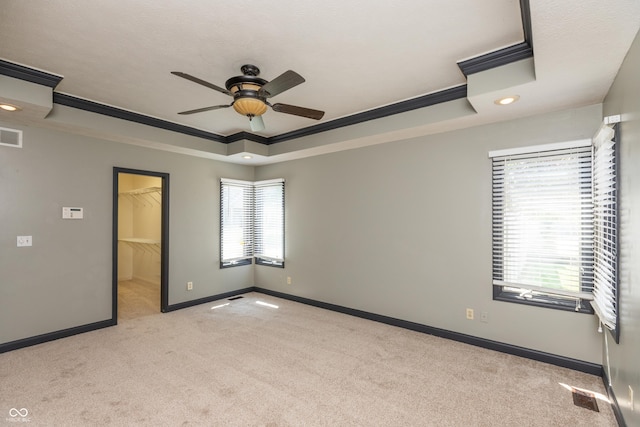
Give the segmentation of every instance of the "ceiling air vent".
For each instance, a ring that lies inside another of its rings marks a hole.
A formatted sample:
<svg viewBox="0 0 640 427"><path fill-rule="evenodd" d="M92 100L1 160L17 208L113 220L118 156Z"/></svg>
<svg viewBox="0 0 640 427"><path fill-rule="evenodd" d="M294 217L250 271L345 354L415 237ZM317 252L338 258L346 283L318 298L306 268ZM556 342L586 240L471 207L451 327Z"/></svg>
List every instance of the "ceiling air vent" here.
<svg viewBox="0 0 640 427"><path fill-rule="evenodd" d="M10 146L13 147L22 148L22 131L20 130L5 128L0 127L0 145Z"/></svg>

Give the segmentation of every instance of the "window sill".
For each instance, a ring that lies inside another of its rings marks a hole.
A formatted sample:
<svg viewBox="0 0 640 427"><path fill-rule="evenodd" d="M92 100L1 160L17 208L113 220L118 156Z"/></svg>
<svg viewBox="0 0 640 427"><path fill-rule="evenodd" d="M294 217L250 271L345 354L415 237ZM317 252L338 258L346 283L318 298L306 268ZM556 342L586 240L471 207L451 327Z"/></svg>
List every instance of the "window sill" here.
<svg viewBox="0 0 640 427"><path fill-rule="evenodd" d="M220 267L221 269L225 268L229 268L247 265L251 265L253 263L252 259L242 259L244 260L240 260L228 262L220 262Z"/></svg>
<svg viewBox="0 0 640 427"><path fill-rule="evenodd" d="M261 258L255 258L256 264L256 265L260 265L279 268L284 268L284 261L279 261L269 260Z"/></svg>
<svg viewBox="0 0 640 427"><path fill-rule="evenodd" d="M577 309L575 300L566 299L548 295L534 295L526 297L517 292L505 291L500 287L496 286L494 289L493 299L497 301L501 301L540 307L559 310L588 314L594 314L594 311L588 301L581 300L579 307Z"/></svg>

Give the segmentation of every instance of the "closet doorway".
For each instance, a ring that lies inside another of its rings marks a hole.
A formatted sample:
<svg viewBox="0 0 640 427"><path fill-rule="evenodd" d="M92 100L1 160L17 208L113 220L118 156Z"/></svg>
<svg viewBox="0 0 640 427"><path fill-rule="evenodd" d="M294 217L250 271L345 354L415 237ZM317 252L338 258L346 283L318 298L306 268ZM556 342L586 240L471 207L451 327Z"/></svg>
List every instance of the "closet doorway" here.
<svg viewBox="0 0 640 427"><path fill-rule="evenodd" d="M169 201L169 174L156 172L114 167L113 174L113 291L112 314L114 321L129 319L166 311L168 306L168 223Z"/></svg>

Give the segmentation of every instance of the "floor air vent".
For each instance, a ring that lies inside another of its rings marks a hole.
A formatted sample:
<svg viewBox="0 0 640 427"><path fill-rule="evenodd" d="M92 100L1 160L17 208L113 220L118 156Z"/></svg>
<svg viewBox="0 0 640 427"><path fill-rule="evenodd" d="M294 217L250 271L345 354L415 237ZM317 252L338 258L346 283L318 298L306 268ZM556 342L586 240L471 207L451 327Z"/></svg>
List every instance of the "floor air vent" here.
<svg viewBox="0 0 640 427"><path fill-rule="evenodd" d="M233 297L227 299L231 301L235 300L240 299L245 297L242 296L237 296Z"/></svg>
<svg viewBox="0 0 640 427"><path fill-rule="evenodd" d="M20 148L22 147L22 131L20 130L5 128L0 127L0 145L2 145Z"/></svg>
<svg viewBox="0 0 640 427"><path fill-rule="evenodd" d="M596 398L594 394L589 392L572 388L573 401L575 405L581 407L595 411L599 412Z"/></svg>

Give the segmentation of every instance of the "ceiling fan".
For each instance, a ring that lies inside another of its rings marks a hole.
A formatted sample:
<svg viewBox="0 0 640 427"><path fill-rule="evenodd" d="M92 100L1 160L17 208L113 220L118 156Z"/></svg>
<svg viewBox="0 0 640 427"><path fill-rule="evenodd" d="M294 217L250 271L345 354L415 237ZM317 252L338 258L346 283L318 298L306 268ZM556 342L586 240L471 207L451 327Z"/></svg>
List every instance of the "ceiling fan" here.
<svg viewBox="0 0 640 427"><path fill-rule="evenodd" d="M225 82L225 89L213 84L183 72L174 71L170 73L233 97L233 101L228 105L219 105L201 108L181 112L177 114L186 115L219 109L233 106L235 111L250 118L251 131L259 131L264 129L264 123L261 116L267 111L267 106L271 107L274 111L319 120L323 117L325 112L292 105L278 103L272 104L266 100L306 81L304 78L294 71L289 70L272 80L268 81L258 77L260 71L258 67L247 63L240 68L243 75L232 77Z"/></svg>

